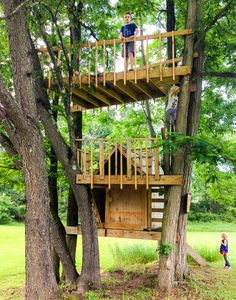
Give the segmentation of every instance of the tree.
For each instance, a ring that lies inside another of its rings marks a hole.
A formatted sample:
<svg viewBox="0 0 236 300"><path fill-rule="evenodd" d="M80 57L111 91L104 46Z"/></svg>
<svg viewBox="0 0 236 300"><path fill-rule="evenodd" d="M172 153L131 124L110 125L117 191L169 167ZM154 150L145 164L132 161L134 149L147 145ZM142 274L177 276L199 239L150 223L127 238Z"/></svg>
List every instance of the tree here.
<svg viewBox="0 0 236 300"><path fill-rule="evenodd" d="M40 298L45 299L55 298L58 289L53 270L50 252L49 209L49 195L45 162L45 155L42 137L39 127L35 98L34 73L31 55L27 51L30 47L24 7L17 9L18 5L21 5L23 1L4 1L2 2L7 19L13 74L15 97L13 98L6 88L1 79L0 82L1 104L6 110L7 118L3 122L5 128L10 138L21 157L26 187L25 191L27 204L26 217L26 299L36 299Z"/></svg>

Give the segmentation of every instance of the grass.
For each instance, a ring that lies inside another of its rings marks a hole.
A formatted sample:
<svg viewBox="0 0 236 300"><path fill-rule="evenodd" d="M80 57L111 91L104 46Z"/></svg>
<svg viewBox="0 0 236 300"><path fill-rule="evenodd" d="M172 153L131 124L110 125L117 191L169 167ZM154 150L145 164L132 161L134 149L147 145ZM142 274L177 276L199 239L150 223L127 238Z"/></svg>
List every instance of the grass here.
<svg viewBox="0 0 236 300"><path fill-rule="evenodd" d="M189 283L196 291L196 293L210 299L236 299L236 229L234 233L230 231L231 225L228 223L228 228L219 224L220 230L216 233L214 225L211 231L199 232L204 226L199 223L198 231L189 231L187 235L188 242L192 247L200 252L204 252L205 258L210 261L215 261L210 265L214 268L216 277L225 278L225 283L220 281L214 289L207 282L205 287L201 282L201 275L204 280L204 274L200 275L196 273L195 279L191 279ZM4 300L8 299L15 300L23 299L24 273L24 225L20 224L13 224L9 225L0 225L0 281L0 299ZM137 256L141 257L140 262L150 261L154 257L156 257L157 242L153 241L106 238L99 238L100 256L101 267L103 271L108 270L114 263L120 267L133 261L133 257ZM222 270L224 264L223 259L218 253L220 234L223 230L229 232L229 248L230 246L229 258L232 268L228 273ZM81 266L81 236L78 240L77 266L79 270ZM210 297L212 292L216 292L219 298ZM148 250L147 258L143 257L142 252ZM226 295L225 298L220 298L222 295ZM122 249L117 251L114 249Z"/></svg>

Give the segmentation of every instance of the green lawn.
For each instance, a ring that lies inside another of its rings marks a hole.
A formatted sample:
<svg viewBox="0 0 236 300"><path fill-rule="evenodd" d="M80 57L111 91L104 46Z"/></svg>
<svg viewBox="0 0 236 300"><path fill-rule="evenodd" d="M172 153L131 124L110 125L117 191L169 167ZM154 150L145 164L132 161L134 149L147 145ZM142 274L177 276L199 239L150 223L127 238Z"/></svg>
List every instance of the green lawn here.
<svg viewBox="0 0 236 300"><path fill-rule="evenodd" d="M24 286L24 225L21 224L17 225L0 225L0 270L0 299L7 299L2 296L6 289L12 289ZM115 244L126 245L136 243L144 243L152 245L157 248L157 242L155 241L134 240L109 238L99 238L100 253L101 269L106 270L112 266L113 258L111 249ZM215 246L219 245L220 237L220 232L202 232L192 231L187 234L188 243L193 247L205 246L214 248ZM232 265L232 269L230 275L236 286L236 232L229 232L229 240L230 250L229 258ZM81 262L81 238L79 237L78 243L77 264L78 268L80 268ZM223 265L223 258L220 262L213 264L214 268L221 269ZM20 299L22 298L12 297L9 299Z"/></svg>

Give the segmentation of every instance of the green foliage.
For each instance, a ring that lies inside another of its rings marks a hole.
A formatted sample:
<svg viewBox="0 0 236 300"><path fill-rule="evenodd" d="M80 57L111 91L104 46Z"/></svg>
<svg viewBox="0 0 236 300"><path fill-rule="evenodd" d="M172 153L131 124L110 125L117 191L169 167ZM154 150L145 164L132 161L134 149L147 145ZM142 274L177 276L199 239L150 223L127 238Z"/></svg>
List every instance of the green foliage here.
<svg viewBox="0 0 236 300"><path fill-rule="evenodd" d="M116 267L121 266L136 264L146 264L149 262L155 261L157 258L157 252L155 248L149 245L139 244L132 244L134 245L124 246L116 245L111 249L113 254L114 264Z"/></svg>
<svg viewBox="0 0 236 300"><path fill-rule="evenodd" d="M11 201L10 197L9 197L5 194L1 194L0 197L0 224L5 224L13 221L13 215L12 213L14 209L13 203Z"/></svg>
<svg viewBox="0 0 236 300"><path fill-rule="evenodd" d="M170 244L163 244L161 243L158 250L161 255L163 255L168 256L170 253L174 248L174 246Z"/></svg>

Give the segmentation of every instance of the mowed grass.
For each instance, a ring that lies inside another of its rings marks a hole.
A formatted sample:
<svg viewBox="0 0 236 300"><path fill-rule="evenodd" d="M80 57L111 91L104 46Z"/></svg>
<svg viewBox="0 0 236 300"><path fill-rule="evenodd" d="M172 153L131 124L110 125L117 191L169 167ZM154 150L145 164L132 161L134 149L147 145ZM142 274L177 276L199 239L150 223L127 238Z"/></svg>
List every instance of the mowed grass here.
<svg viewBox="0 0 236 300"><path fill-rule="evenodd" d="M24 246L24 224L14 224L12 225L0 225L0 299L23 299L23 288L25 280L24 270L25 262L24 255L25 251ZM113 252L116 247L125 248L132 248L136 244L139 249L140 245L157 250L157 241L136 240L112 238L99 238L100 257L101 269L105 271L113 269L115 263L113 255ZM221 285L214 287L219 297L213 299L236 299L236 231L234 232L229 232L229 240L230 250L229 257L232 267L230 271L224 275L231 285L223 294L225 287ZM204 232L192 231L187 234L188 243L195 249L203 248L208 249L218 249L220 238L220 232ZM78 237L77 265L78 271L81 266L81 237ZM222 258L220 261L213 263L212 266L220 275L221 274L224 263ZM193 280L191 283L196 290L200 289L200 293L210 293L210 287L202 289L202 286L198 286L197 281ZM220 298L221 292L226 298ZM222 231L227 231L227 228L222 228ZM131 254L127 253L127 257ZM18 294L20 290L20 295Z"/></svg>

